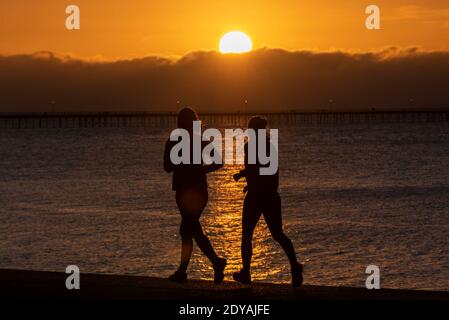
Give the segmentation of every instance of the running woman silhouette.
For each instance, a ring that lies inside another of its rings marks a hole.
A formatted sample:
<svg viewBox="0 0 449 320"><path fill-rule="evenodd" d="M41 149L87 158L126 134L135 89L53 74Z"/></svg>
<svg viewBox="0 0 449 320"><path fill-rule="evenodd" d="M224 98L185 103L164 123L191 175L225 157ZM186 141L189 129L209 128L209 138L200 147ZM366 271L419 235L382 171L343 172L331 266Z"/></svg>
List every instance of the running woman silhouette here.
<svg viewBox="0 0 449 320"><path fill-rule="evenodd" d="M172 148L177 142L168 140L165 147L164 156L164 168L167 173L173 172L172 184L172 188L176 193L176 202L181 215L180 233L182 242L180 266L176 272L168 278L170 281L183 283L187 281L187 270L192 253L194 239L199 247L212 263L214 271L214 281L217 285L222 282L224 278L224 271L227 261L226 259L218 257L211 244L208 238L204 233L200 221L201 215L208 201L208 187L206 174L222 167L222 165L214 164L210 165L198 164L193 164L192 157L192 152L190 152L191 159L190 164L186 164L174 165L170 158L170 152ZM177 127L186 130L190 133L191 151L193 150L192 144L193 138L193 121L199 121L197 113L192 108L184 108L179 111L177 121Z"/></svg>
<svg viewBox="0 0 449 320"><path fill-rule="evenodd" d="M287 237L283 231L281 209L281 200L278 192L279 178L278 171L273 175L260 175L259 170L261 166L259 163L251 164L248 163L248 142L245 145L245 168L238 173L234 175L234 180L237 181L245 176L247 184L244 190L246 194L244 202L242 217L242 237L241 250L243 265L241 271L233 274L234 280L246 284L251 283L251 277L250 270L252 254L252 239L255 228L262 214L274 240L278 242L285 252L289 260L291 266L292 282L293 287L301 286L303 281L303 266L297 261L295 251L291 240ZM259 129L266 129L267 123L266 119L257 116L250 119L247 127L256 131L256 144L258 144L257 138ZM266 143L267 143L266 149L269 153L269 138Z"/></svg>

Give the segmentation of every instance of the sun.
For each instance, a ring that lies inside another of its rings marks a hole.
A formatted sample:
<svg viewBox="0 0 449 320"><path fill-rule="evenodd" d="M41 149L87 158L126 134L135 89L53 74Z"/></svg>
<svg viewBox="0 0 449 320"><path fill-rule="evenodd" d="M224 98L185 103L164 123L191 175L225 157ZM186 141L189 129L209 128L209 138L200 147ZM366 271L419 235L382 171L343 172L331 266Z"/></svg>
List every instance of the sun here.
<svg viewBox="0 0 449 320"><path fill-rule="evenodd" d="M231 53L243 53L248 52L252 50L252 42L249 36L242 32L238 31L227 32L220 40L219 47L220 52L224 54Z"/></svg>

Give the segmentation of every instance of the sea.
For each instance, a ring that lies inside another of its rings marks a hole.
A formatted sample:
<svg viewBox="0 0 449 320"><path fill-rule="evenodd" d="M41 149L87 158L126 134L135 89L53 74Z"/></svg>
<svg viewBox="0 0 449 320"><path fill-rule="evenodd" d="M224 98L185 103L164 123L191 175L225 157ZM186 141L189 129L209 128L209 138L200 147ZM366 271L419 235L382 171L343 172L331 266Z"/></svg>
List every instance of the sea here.
<svg viewBox="0 0 449 320"><path fill-rule="evenodd" d="M287 122L276 127L279 131L279 168L284 232L292 239L299 261L304 264L304 283L312 285L365 287L368 265L379 267L381 288L449 290L449 123L426 123L292 124ZM173 126L167 124L138 128L66 128L0 129L0 268L55 271L64 272L68 265L77 265L82 273L133 275L166 277L176 270L180 259L181 242L179 232L180 217L171 186L171 175L163 171L163 150ZM201 218L203 228L219 255L228 258L227 279L241 267L240 244L244 181L236 182L231 177L241 169L241 165L230 164L208 175L209 202ZM252 273L254 281L290 283L290 269L284 252L272 238L262 218L254 233ZM213 271L209 262L196 246L189 268L189 278L212 279Z"/></svg>

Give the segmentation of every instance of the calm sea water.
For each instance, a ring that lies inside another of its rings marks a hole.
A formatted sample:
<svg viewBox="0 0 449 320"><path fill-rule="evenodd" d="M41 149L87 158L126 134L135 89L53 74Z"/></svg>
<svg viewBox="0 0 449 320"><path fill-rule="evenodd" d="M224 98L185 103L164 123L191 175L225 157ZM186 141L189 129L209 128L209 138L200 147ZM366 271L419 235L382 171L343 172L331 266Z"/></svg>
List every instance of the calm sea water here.
<svg viewBox="0 0 449 320"><path fill-rule="evenodd" d="M381 268L381 287L449 290L449 124L427 124L330 125L326 126L302 125L280 127L280 192L283 203L283 216L286 232L293 240L299 260L305 264L305 284L360 286L365 286L365 268L373 263ZM179 217L171 188L171 176L162 171L162 155L164 144L171 128L3 130L0 134L0 268L12 268L63 271L68 264L77 264L83 272L142 275L166 277L176 269L180 253ZM203 226L218 252L229 260L228 276L240 267L240 231L244 184L232 181L232 174L239 170L239 166L227 166L209 176L210 201L202 217ZM254 236L253 276L257 281L290 282L288 262L281 249L271 238L262 219ZM212 268L196 247L189 271L194 278L212 278Z"/></svg>

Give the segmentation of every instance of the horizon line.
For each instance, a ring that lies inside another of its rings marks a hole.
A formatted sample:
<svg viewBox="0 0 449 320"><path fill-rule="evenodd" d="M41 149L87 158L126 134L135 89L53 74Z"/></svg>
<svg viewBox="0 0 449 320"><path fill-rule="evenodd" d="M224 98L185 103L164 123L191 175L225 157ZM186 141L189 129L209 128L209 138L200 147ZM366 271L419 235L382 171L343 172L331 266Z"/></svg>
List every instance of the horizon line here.
<svg viewBox="0 0 449 320"><path fill-rule="evenodd" d="M254 115L258 114L265 115L280 115L323 114L377 114L400 113L445 113L449 112L449 106L446 108L439 108L429 109L415 108L417 109L409 108L386 109L354 110L347 110L333 111L327 110L305 111L295 110L287 111L251 112L206 112L198 111L198 114L207 116L212 115L220 116L221 115ZM6 112L0 111L0 118L13 117L23 117L48 116L52 117L57 116L137 116L176 116L178 111L73 111L63 112L53 111L31 112Z"/></svg>
<svg viewBox="0 0 449 320"><path fill-rule="evenodd" d="M388 45L383 47L368 49L356 49L338 48L320 49L312 48L292 49L276 47L263 46L244 53L222 53L216 49L202 49L192 50L180 55L174 54L151 54L133 57L127 57L105 58L100 54L88 57L82 57L73 52L64 53L48 50L40 50L32 52L12 53L0 53L0 58L23 57L40 58L55 59L63 61L71 60L72 61L79 61L87 63L110 63L142 60L154 58L161 59L175 63L181 61L186 58L200 54L214 54L223 57L245 57L262 52L275 51L293 54L299 53L320 54L333 54L338 53L348 55L363 55L370 54L386 58L390 57L399 56L405 54L420 54L443 53L449 53L449 49L426 49L420 46L412 46Z"/></svg>

